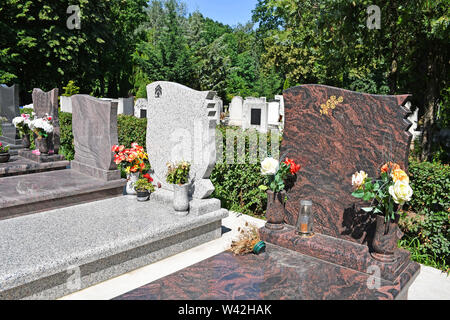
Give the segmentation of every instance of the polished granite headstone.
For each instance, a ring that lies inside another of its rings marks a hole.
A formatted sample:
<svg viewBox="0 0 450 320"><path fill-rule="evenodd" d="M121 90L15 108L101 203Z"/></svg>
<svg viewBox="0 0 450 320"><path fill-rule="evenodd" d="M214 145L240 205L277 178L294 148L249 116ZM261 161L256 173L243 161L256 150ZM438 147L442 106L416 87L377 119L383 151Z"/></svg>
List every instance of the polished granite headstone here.
<svg viewBox="0 0 450 320"><path fill-rule="evenodd" d="M209 197L215 189L209 178L215 164L216 158L215 133L216 122L214 118L216 102L214 98L216 94L212 91L197 91L177 83L159 81L147 85L148 106L147 115L148 122L147 131L147 150L152 168L154 171L153 175L155 182L161 183L163 189L173 191L173 187L165 182L167 170L166 162L183 160L191 162L190 178L193 182L192 197L196 199L204 199Z"/></svg>
<svg viewBox="0 0 450 320"><path fill-rule="evenodd" d="M408 130L410 123L405 119L409 111L402 106L410 96L386 96L365 94L321 85L304 85L289 89L284 92L286 122L281 152L294 160L303 167L297 174L296 181L288 185L285 215L285 228L281 231L272 231L265 228L259 229L263 240L337 265L364 273L369 273L372 267L377 267L383 280L389 281L392 287L401 278L406 290L418 272L410 273L406 270L418 270L417 263L411 262L409 252L400 248L396 252L396 261L390 264L377 262L370 255L375 223L373 216L361 210L363 203L351 196L352 189L351 178L356 171L364 170L370 176L378 176L380 167L388 161L395 161L403 168L407 169L410 140L411 136ZM297 235L294 229L300 208L300 203L302 199L312 200L315 219L314 228L316 235L310 238L303 238Z"/></svg>
<svg viewBox="0 0 450 320"><path fill-rule="evenodd" d="M51 140L50 150L54 150L54 153L57 155L60 147L60 126L59 122L58 101L58 89L56 88L48 92L45 92L40 89L34 88L32 94L34 111L37 117L41 118L47 115L51 116L54 129L52 136L52 142Z"/></svg>
<svg viewBox="0 0 450 320"><path fill-rule="evenodd" d="M72 169L105 181L120 180L120 172L113 160L112 146L118 144L117 123L117 113L118 103L106 100L99 99L86 95L76 95L72 97L72 126L74 139L75 157L71 164Z"/></svg>
<svg viewBox="0 0 450 320"><path fill-rule="evenodd" d="M18 149L22 148L22 142L18 133L18 132L12 123L12 121L15 117L19 115L19 86L15 85L8 87L4 85L0 85L0 117L3 117L7 119L7 122L1 122L2 130L2 136L0 136L0 142L1 142L10 146L10 154L16 155Z"/></svg>

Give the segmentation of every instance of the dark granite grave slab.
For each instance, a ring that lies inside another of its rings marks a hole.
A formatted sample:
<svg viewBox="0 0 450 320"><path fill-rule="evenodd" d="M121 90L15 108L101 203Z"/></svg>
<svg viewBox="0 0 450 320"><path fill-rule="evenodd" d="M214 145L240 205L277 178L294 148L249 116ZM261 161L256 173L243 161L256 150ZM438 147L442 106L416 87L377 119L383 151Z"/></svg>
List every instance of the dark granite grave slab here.
<svg viewBox="0 0 450 320"><path fill-rule="evenodd" d="M407 299L407 290L417 274L418 265L410 265L403 275L392 282L380 278L378 289L370 289L367 285L370 275L333 264L274 245L267 244L266 252L259 255L250 254L243 256L235 256L229 252L225 252L203 261L115 298L115 300L171 300L175 299L186 300L278 300L286 299L301 300L383 300Z"/></svg>
<svg viewBox="0 0 450 320"><path fill-rule="evenodd" d="M38 162L19 156L12 156L7 163L0 163L0 178L10 176L34 173L48 171L65 169L70 165L69 161Z"/></svg>
<svg viewBox="0 0 450 320"><path fill-rule="evenodd" d="M42 163L55 162L64 161L65 159L63 155L56 154L48 155L38 155L34 154L31 150L24 149L18 151L18 155L21 157L28 159L35 162Z"/></svg>
<svg viewBox="0 0 450 320"><path fill-rule="evenodd" d="M53 209L85 202L114 197L122 194L126 180L122 179L113 181L103 181L81 173L71 169L61 170L1 178L0 189L0 219L9 218L19 215L35 213L41 211Z"/></svg>

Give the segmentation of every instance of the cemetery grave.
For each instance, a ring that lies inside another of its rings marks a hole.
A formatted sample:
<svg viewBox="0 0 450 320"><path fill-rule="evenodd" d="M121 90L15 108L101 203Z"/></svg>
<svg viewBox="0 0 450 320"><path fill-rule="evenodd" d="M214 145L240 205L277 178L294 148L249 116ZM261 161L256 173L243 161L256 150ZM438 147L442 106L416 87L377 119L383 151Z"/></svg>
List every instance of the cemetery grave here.
<svg viewBox="0 0 450 320"><path fill-rule="evenodd" d="M163 185L152 194L149 202L138 202L135 195L121 196L126 182L120 175L113 160L112 146L117 144L117 103L84 95L72 96L75 156L70 169L0 178L0 206L3 217L8 219L0 220L0 299L54 299L114 277L217 238L221 235L221 220L228 215L228 211L220 208L220 200L208 198L214 189L208 178L215 162L215 119L210 118L210 105L214 106L214 92L199 92L177 84L165 82L149 84L149 108L148 119L153 125L147 134L147 149L157 153L150 153L150 162L153 168L152 177ZM162 180L167 162L184 156L192 162L191 178L192 186L188 215L179 216L173 207L173 187ZM185 140L180 153L172 154L167 138L161 131L174 139L192 139L189 143ZM75 273L79 276L80 285L71 285L70 276ZM203 125L205 130L200 132L196 131L195 123Z"/></svg>
<svg viewBox="0 0 450 320"><path fill-rule="evenodd" d="M381 164L388 160L395 161L403 166L407 164L411 135L407 131L410 124L406 119L408 112L403 106L409 96L382 96L363 94L321 85L304 85L284 91L286 110L286 127L281 152L301 164L302 169L298 174L296 181L288 190L286 208L282 210L285 220L280 231L264 227L259 230L261 238L268 243L265 254L236 256L229 252L225 252L115 298L119 299L298 299L407 299L408 288L417 276L420 268L418 263L411 261L409 251L395 248L394 261L379 261L373 254L372 243L375 231L374 219L361 209L362 204L351 197L351 177L357 168L362 168L375 175ZM315 210L314 235L309 237L297 235L295 227L301 199L311 199ZM326 104L331 100L340 102ZM328 113L322 112L329 106Z"/></svg>

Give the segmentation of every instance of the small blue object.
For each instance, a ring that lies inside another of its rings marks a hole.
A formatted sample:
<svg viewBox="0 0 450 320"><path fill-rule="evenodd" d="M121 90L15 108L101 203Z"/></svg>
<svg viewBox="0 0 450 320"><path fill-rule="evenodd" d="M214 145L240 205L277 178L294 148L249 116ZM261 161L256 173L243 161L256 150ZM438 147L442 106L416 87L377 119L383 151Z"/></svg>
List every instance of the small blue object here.
<svg viewBox="0 0 450 320"><path fill-rule="evenodd" d="M258 254L265 251L266 245L264 241L259 241L258 244L257 242L253 248L253 252L256 254Z"/></svg>

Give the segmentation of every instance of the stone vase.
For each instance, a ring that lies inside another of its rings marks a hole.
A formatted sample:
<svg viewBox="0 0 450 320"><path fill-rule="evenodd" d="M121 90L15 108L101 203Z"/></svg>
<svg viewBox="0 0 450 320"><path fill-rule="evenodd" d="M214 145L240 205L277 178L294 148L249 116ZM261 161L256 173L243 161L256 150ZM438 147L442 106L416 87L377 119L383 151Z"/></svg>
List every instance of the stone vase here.
<svg viewBox="0 0 450 320"><path fill-rule="evenodd" d="M376 215L376 228L374 236L372 243L372 247L373 251L371 254L372 257L377 260L386 263L391 263L396 261L397 257L395 253L397 249L397 242L403 237L403 233L398 226L399 216L397 213L394 221L390 220L387 222L385 222L385 217L381 215Z"/></svg>
<svg viewBox="0 0 450 320"><path fill-rule="evenodd" d="M174 194L173 203L174 209L177 213L178 214L184 214L184 215L188 213L189 205L189 194L190 184L176 185L177 184L173 185L174 190Z"/></svg>
<svg viewBox="0 0 450 320"><path fill-rule="evenodd" d="M50 149L49 144L49 137L39 137L34 141L36 141L38 149L42 156L43 155L48 155Z"/></svg>
<svg viewBox="0 0 450 320"><path fill-rule="evenodd" d="M10 158L10 154L7 152L0 152L0 163L4 163L8 162Z"/></svg>
<svg viewBox="0 0 450 320"><path fill-rule="evenodd" d="M23 134L22 138L22 142L23 146L25 149L29 149L31 145L30 136L29 134Z"/></svg>
<svg viewBox="0 0 450 320"><path fill-rule="evenodd" d="M126 191L128 195L136 195L137 193L135 189L134 188L135 183L138 181L140 172L129 172L131 173L127 174L127 180Z"/></svg>
<svg viewBox="0 0 450 320"><path fill-rule="evenodd" d="M272 230L280 230L284 228L285 204L285 199L286 193L284 190L280 192L273 192L272 190L268 190L267 193L268 199L267 203L266 216L267 221L265 225L266 228Z"/></svg>

